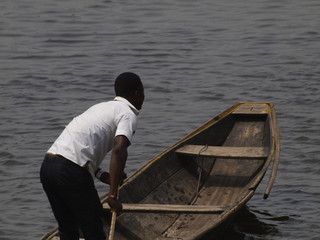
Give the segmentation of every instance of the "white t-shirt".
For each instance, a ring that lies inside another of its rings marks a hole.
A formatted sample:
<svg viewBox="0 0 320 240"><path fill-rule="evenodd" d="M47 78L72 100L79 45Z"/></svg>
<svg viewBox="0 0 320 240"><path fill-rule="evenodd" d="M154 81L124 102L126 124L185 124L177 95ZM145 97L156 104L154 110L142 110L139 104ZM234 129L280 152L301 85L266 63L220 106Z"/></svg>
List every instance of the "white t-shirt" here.
<svg viewBox="0 0 320 240"><path fill-rule="evenodd" d="M66 127L47 152L54 154L58 154L83 167L89 161L89 171L94 177L94 172L100 165L106 154L112 149L115 136L123 135L126 136L131 143L133 135L136 129L138 110L128 101L124 98L120 97L116 97L113 101L99 103L91 107L83 113L72 120Z"/></svg>

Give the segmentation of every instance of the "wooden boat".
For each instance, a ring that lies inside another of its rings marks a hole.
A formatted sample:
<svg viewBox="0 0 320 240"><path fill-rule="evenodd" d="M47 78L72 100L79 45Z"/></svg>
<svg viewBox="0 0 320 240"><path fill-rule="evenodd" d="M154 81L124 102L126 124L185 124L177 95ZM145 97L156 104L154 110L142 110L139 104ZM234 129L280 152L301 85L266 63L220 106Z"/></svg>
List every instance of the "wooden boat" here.
<svg viewBox="0 0 320 240"><path fill-rule="evenodd" d="M124 207L123 212L117 219L114 239L126 240L131 239L156 240L175 239L203 239L209 235L211 239L222 230L223 226L231 221L237 212L250 200L269 167L272 161L273 165L264 198L268 197L276 175L279 157L279 139L275 112L272 103L238 103L212 119L154 158L129 178L119 190L119 195ZM42 238L42 240L58 240L56 229ZM104 196L101 200L105 209L109 209Z"/></svg>

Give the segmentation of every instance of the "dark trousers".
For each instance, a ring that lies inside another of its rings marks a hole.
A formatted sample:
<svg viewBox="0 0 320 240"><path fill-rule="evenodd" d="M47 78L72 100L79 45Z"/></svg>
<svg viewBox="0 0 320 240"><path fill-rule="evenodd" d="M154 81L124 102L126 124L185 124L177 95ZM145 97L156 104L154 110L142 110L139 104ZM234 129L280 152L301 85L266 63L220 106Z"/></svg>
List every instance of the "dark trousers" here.
<svg viewBox="0 0 320 240"><path fill-rule="evenodd" d="M94 185L94 182L89 172L84 168L62 157L62 156L46 154L40 170L40 177L44 190L46 193L52 209L59 226L60 240L79 240L79 228L80 228L86 240L105 240L106 238L103 230L102 219L102 206L100 202L99 197Z"/></svg>

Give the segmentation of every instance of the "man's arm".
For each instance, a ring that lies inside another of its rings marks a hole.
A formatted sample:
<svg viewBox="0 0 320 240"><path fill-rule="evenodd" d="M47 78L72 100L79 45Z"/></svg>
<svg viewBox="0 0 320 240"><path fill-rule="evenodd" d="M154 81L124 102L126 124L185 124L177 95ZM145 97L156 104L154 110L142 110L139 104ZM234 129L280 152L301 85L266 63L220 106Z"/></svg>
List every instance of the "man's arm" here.
<svg viewBox="0 0 320 240"><path fill-rule="evenodd" d="M126 136L122 136L124 135L119 135L114 138L114 143L112 151L110 164L109 166L110 186L109 193L109 197L107 200L112 210L116 211L118 214L122 209L122 204L117 200L118 190L118 186L121 184L123 177L124 170L128 154L127 149L130 143Z"/></svg>

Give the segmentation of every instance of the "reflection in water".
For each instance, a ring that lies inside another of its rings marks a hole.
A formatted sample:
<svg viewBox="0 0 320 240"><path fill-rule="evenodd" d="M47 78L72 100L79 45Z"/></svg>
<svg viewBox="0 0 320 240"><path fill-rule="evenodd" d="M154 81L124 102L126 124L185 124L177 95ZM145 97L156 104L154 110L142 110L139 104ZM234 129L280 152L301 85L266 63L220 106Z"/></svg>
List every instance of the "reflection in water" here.
<svg viewBox="0 0 320 240"><path fill-rule="evenodd" d="M288 216L278 217L273 217L268 213L250 210L246 205L239 213L235 220L234 224L229 226L217 239L220 240L242 240L257 239L256 237L259 236L258 240L259 239L264 239L264 236L268 236L277 235L278 231L277 228L277 223L271 223L273 222L286 221L290 220Z"/></svg>

